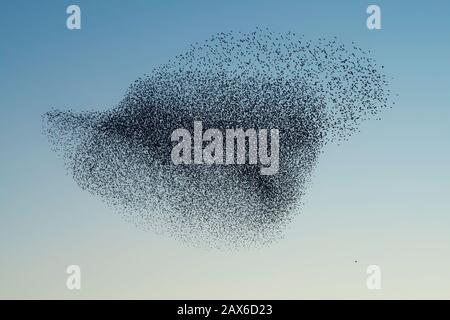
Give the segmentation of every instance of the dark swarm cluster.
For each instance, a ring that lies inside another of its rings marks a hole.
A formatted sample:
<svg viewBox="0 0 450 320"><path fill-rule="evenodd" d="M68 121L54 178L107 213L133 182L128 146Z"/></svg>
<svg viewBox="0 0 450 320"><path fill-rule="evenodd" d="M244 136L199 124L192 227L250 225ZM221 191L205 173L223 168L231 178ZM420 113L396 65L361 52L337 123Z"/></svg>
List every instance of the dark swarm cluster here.
<svg viewBox="0 0 450 320"><path fill-rule="evenodd" d="M44 115L45 130L55 149L61 151L68 169L80 187L100 197L138 226L162 232L196 245L218 247L244 247L266 244L279 237L287 224L298 211L309 178L324 144L347 139L364 120L377 117L381 110L389 107L389 92L387 78L368 53L353 45L345 46L332 39L307 40L290 32L283 34L258 29L251 33L220 33L201 43L196 43L187 51L132 84L118 105L106 112L50 111ZM274 175L261 175L257 165L173 165L170 156L172 147L171 134L176 128L185 128L192 132L194 121L202 121L204 128L253 128L278 129L280 133L280 171Z"/></svg>

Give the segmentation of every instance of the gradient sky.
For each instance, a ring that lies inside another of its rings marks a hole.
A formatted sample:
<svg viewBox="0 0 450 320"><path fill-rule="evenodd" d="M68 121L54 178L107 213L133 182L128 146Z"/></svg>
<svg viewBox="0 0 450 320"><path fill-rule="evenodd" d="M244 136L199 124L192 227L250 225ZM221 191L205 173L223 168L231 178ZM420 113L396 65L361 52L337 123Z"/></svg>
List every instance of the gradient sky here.
<svg viewBox="0 0 450 320"><path fill-rule="evenodd" d="M450 298L450 77L450 1L444 1L283 1L117 1L11 1L0 2L0 298L235 298L357 298L368 299L391 298ZM252 31L256 26L305 34L309 38L337 36L343 42L355 41L360 47L370 50L392 78L392 90L399 94L394 109L383 112L381 121L364 122L359 133L340 146L329 146L321 157L304 201L304 206L281 240L269 247L233 252L192 248L166 237L136 229L97 198L81 190L66 172L61 159L54 153L42 132L41 115L51 108L83 110L106 110L119 102L129 84L141 75L187 49L191 43L203 40L217 32L232 30ZM366 7L377 3L382 9L382 31L369 31L366 27ZM73 292L66 289L66 266L78 264L82 271L82 290ZM366 289L366 267L372 264L380 265L382 272L382 290L373 291ZM70 31L66 28L66 6L79 4L82 12L82 30Z"/></svg>

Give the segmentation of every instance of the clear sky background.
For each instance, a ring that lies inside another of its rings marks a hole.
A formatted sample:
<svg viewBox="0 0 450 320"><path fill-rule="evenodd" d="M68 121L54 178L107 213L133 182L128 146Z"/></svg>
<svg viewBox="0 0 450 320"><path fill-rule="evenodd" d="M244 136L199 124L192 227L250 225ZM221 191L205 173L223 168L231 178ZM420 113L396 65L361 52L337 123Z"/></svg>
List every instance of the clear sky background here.
<svg viewBox="0 0 450 320"><path fill-rule="evenodd" d="M450 77L450 1L205 1L0 1L0 298L286 298L450 298ZM293 31L312 38L337 36L343 42L355 41L362 48L369 49L393 79L391 89L398 94L394 109L382 113L382 121L364 122L359 133L341 146L328 146L318 164L301 213L290 226L283 239L269 247L233 252L192 248L166 237L136 229L97 198L81 190L65 171L62 161L52 151L41 129L41 115L51 108L86 110L106 110L119 102L129 84L141 75L187 49L191 43L204 40L217 32L233 30L252 31L258 26L282 32ZM378 3L382 12L382 31L369 31L366 27L366 7ZM66 266L78 264L82 271L82 290L70 292L66 287ZM82 15L82 30L70 31L66 28L66 6L80 4ZM382 290L371 291L366 288L366 267L379 264L382 272Z"/></svg>

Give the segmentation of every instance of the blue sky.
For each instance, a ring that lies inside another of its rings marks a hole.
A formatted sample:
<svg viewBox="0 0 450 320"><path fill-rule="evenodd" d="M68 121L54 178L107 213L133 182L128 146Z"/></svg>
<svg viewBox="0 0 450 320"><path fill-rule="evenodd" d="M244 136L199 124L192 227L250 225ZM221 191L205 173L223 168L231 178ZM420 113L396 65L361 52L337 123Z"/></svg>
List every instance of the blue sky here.
<svg viewBox="0 0 450 320"><path fill-rule="evenodd" d="M368 31L365 24L368 1L99 1L2 1L0 8L0 234L0 297L77 298L315 298L410 298L415 297L450 298L450 206L448 200L450 193L450 130L449 89L450 53L450 3L446 1L376 1L382 11L382 31ZM317 167L302 212L288 229L284 239L268 248L242 252L219 252L188 247L168 238L139 230L127 223L98 199L82 191L66 173L62 161L54 154L41 130L41 115L52 108L83 110L105 110L117 104L131 82L186 49L191 43L205 39L217 32L232 30L252 31L256 26L305 34L309 38L337 36L343 42L355 41L361 47L370 50L392 78L392 90L398 94L394 109L382 113L382 121L365 122L360 133L341 146L328 146ZM83 270L83 288L78 293L65 289L65 267L77 263ZM383 289L374 293L365 287L365 268L371 264L381 265L383 275ZM82 12L82 30L69 31L66 27L66 6L78 3Z"/></svg>

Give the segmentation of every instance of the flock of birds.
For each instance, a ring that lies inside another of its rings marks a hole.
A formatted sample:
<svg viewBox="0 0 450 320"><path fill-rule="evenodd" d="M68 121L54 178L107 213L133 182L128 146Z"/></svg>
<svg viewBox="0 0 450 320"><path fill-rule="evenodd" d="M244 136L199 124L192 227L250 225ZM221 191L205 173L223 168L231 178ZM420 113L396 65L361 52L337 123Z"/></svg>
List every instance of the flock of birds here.
<svg viewBox="0 0 450 320"><path fill-rule="evenodd" d="M336 38L328 39L308 40L291 32L276 33L266 29L258 29L250 33L232 32L216 34L206 41L192 45L188 50L131 84L124 97L115 107L105 112L83 112L52 110L44 114L45 130L55 149L61 152L70 173L81 187L102 199L140 228L155 230L194 245L224 248L251 247L267 244L283 235L283 230L300 210L301 199L305 192L312 173L325 144L348 139L364 120L378 118L382 110L390 107L390 94L387 76L367 52L354 45L341 45ZM193 121L202 121L204 128L277 128L280 133L280 171L274 176L261 176L257 167L248 165L216 166L174 165L170 159L172 146L170 135L176 128L185 128L192 132Z"/></svg>

